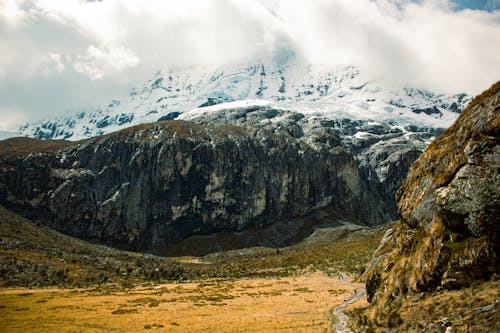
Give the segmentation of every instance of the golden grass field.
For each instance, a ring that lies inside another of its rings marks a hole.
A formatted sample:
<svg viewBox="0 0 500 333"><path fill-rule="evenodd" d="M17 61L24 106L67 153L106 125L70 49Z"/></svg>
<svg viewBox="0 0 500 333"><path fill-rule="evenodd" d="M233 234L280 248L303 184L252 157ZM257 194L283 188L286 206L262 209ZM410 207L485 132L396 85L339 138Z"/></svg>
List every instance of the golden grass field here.
<svg viewBox="0 0 500 333"><path fill-rule="evenodd" d="M0 289L0 304L1 310L0 323L0 332L187 332L330 332L332 319L331 309L352 296L353 292L350 287L340 283L337 277L329 276L321 272L310 272L300 276L277 278L246 278L234 280L208 280L196 282L138 286L130 289L111 289L104 287L93 289L59 289L55 288L39 289Z"/></svg>
<svg viewBox="0 0 500 333"><path fill-rule="evenodd" d="M0 332L153 332L331 332L343 322L332 314L341 310L351 316L351 324L361 331L367 330L366 322L372 311L364 297L344 308L339 305L348 305L355 292L364 289L364 284L355 284L339 276L346 272L353 276L359 275L377 247L383 235L393 224L369 228L346 224L315 228L306 238L292 245L278 248L266 247L253 247L228 250L197 257L163 257L140 253L127 252L96 245L63 235L32 223L0 206ZM401 332L444 331L448 324L457 332L499 332L500 280L489 281L458 291L440 291L417 294L410 297L398 308L397 322L387 315L387 323L369 327L369 332L385 332L396 323ZM200 246L200 236L186 243L188 247Z"/></svg>
<svg viewBox="0 0 500 333"><path fill-rule="evenodd" d="M366 228L349 224L315 228L308 237L291 246L279 248L265 247L252 247L219 252L197 257L162 257L121 251L92 244L60 234L45 227L38 226L0 206L0 332L253 332L330 332L333 320L332 309L354 295L353 286L342 281L338 277L341 272L357 273L369 259L389 226ZM196 238L188 246L200 246Z"/></svg>

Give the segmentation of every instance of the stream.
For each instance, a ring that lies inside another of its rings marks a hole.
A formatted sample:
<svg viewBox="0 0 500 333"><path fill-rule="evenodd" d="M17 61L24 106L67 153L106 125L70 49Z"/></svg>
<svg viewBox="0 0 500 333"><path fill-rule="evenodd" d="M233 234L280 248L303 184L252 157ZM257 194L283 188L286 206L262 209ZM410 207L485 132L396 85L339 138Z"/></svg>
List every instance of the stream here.
<svg viewBox="0 0 500 333"><path fill-rule="evenodd" d="M339 277L339 282L344 285L350 288L355 292L353 296L331 310L334 317L332 325L332 331L339 333L350 333L355 332L349 327L350 319L344 312L344 309L351 304L357 301L366 294L364 287L359 287L355 285L350 281L351 277L347 274L341 273Z"/></svg>

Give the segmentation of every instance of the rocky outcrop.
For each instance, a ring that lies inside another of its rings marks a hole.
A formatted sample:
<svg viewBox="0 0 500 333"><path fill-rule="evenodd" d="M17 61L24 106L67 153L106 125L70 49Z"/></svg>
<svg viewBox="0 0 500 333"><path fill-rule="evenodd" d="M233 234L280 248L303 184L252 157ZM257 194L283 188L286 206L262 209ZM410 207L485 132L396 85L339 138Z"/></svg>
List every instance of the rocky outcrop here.
<svg viewBox="0 0 500 333"><path fill-rule="evenodd" d="M0 143L0 202L10 208L66 234L107 243L124 248L145 250L157 248L167 243L183 239L190 235L224 231L236 231L306 214L317 208L331 206L350 212L363 224L379 224L384 220L376 209L373 198L360 174L356 161L334 133L323 133L321 139L313 145L276 131L223 125L202 125L181 121L166 121L134 127L104 136L80 142L70 142L39 141L23 138L7 140Z"/></svg>
<svg viewBox="0 0 500 333"><path fill-rule="evenodd" d="M410 294L437 288L460 288L482 279L487 279L500 272L499 252L500 180L500 82L482 94L475 98L452 126L429 146L413 165L397 194L400 221L393 231L385 237L378 254L366 275L366 286L369 301L376 304L379 319L397 308L398 301Z"/></svg>
<svg viewBox="0 0 500 333"><path fill-rule="evenodd" d="M264 129L300 140L312 147L320 146L325 144L334 146L342 144L354 156L371 197L374 201L378 212L383 217L384 221L394 221L397 217L397 207L394 199L396 191L401 185L411 165L424 150L432 138L440 134L443 130L436 128L409 126L402 129L395 123L383 123L374 121L343 119L337 120L320 117L309 117L299 112L274 108L267 106L249 106L215 110L208 112L199 112L190 117L189 120L203 125L217 124L247 126Z"/></svg>

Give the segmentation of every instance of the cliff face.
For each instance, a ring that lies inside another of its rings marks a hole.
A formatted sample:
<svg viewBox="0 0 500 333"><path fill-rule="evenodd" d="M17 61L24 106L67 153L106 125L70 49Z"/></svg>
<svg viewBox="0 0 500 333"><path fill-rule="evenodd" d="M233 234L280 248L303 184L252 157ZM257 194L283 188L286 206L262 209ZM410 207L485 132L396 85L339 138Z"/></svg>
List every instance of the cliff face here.
<svg viewBox="0 0 500 333"><path fill-rule="evenodd" d="M356 162L334 134L325 136L323 142L312 146L288 136L266 130L222 125L217 126L203 125L180 121L168 121L134 127L104 136L80 142L37 141L24 138L6 140L0 144L0 202L12 209L66 234L108 243L124 248L139 249L152 249L194 234L222 231L238 231L248 227L269 224L281 219L305 215L316 208L330 206L342 209L358 217L360 223L373 224L382 222L382 218L374 206L374 201L360 176Z"/></svg>
<svg viewBox="0 0 500 333"><path fill-rule="evenodd" d="M197 112L192 115L189 120L202 125L222 124L256 128L273 132L277 132L316 148L341 145L341 142L358 163L361 176L366 183L372 200L376 201L376 208L379 215L383 216L384 221L394 221L397 217L397 207L394 198L396 191L400 186L411 165L427 146L431 139L443 131L442 129L413 126L408 126L402 129L395 122L384 123L375 121L344 119L334 120L305 114L290 110L282 110L266 106L250 106L242 107L214 109L209 112Z"/></svg>
<svg viewBox="0 0 500 333"><path fill-rule="evenodd" d="M377 304L382 312L385 306L413 293L433 289L439 286L446 288L461 288L481 279L487 279L499 272L500 264L499 260L500 170L500 82L474 99L453 125L429 146L413 165L397 194L400 221L396 228L386 236L374 257L373 265L366 273L366 284L369 301Z"/></svg>

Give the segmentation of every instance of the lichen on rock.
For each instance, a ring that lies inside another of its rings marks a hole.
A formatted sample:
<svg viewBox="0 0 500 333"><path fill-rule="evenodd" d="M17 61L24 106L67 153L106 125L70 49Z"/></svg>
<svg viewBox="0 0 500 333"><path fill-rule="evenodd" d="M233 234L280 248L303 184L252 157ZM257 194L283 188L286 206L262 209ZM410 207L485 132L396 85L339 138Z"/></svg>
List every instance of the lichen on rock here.
<svg viewBox="0 0 500 333"><path fill-rule="evenodd" d="M366 282L368 300L375 305L375 320L382 322L388 311L408 295L437 288L459 288L468 286L477 281L500 273L499 251L500 181L500 81L474 99L453 125L430 145L412 166L397 194L399 222L394 229L390 243L386 239L384 244L393 244L392 249L374 257L374 261L364 275Z"/></svg>

